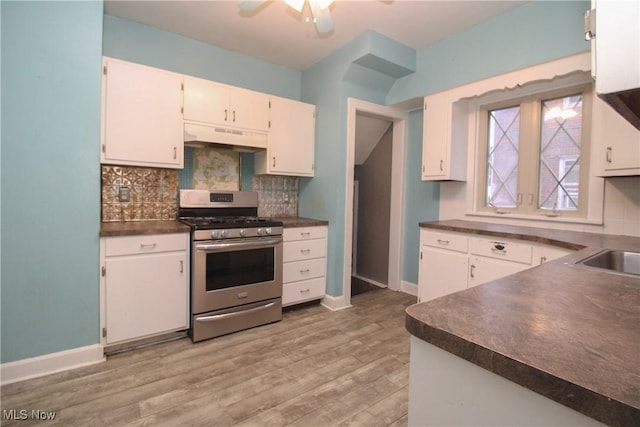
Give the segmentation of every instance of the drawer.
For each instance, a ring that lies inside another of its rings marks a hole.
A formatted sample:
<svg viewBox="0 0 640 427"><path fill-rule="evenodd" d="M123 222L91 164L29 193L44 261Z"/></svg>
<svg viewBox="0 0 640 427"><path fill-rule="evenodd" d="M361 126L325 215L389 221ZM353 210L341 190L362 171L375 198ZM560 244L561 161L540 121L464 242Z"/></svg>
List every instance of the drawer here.
<svg viewBox="0 0 640 427"><path fill-rule="evenodd" d="M528 264L531 264L532 254L533 247L531 245L503 240L471 238L469 244L471 254L517 262Z"/></svg>
<svg viewBox="0 0 640 427"><path fill-rule="evenodd" d="M317 258L308 260L285 263L283 265L283 283L295 282L296 281L312 279L313 278L324 277L326 273L326 258Z"/></svg>
<svg viewBox="0 0 640 427"><path fill-rule="evenodd" d="M312 239L306 240L288 242L283 243L283 261L286 262L297 261L307 259L319 258L326 257L326 239Z"/></svg>
<svg viewBox="0 0 640 427"><path fill-rule="evenodd" d="M283 234L283 239L285 242L290 241L304 240L311 239L326 238L327 236L328 227L324 226L315 226L313 227L285 228L284 227Z"/></svg>
<svg viewBox="0 0 640 427"><path fill-rule="evenodd" d="M282 305L285 306L317 299L323 298L325 294L326 280L324 277L307 280L283 284Z"/></svg>
<svg viewBox="0 0 640 427"><path fill-rule="evenodd" d="M121 237L113 237L105 238L105 256L111 256L128 255L174 251L183 251L187 249L188 245L188 234L182 233L177 234L165 234L141 235Z"/></svg>
<svg viewBox="0 0 640 427"><path fill-rule="evenodd" d="M467 236L459 234L445 233L423 230L421 233L421 244L444 249L466 253L468 249L468 242L469 238Z"/></svg>

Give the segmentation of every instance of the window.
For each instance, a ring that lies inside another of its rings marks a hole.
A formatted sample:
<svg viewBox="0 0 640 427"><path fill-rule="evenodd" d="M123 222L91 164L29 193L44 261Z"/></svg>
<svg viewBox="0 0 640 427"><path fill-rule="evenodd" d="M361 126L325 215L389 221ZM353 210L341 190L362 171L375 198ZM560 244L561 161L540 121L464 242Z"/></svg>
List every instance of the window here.
<svg viewBox="0 0 640 427"><path fill-rule="evenodd" d="M539 214L552 217L563 216L586 217L586 208L588 177L588 134L590 111L590 85L576 88L529 96L480 107L480 122L479 151L482 155L478 169L477 202L476 211L503 214L513 213L526 215Z"/></svg>

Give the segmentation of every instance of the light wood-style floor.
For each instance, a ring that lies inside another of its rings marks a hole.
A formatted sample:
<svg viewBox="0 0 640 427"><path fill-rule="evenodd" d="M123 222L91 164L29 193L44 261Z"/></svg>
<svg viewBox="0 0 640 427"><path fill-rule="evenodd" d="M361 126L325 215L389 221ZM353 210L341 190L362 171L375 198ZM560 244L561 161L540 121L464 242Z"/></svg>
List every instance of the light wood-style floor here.
<svg viewBox="0 0 640 427"><path fill-rule="evenodd" d="M120 426L407 426L407 414L409 362L409 335L404 326L404 309L415 302L416 298L403 293L380 289L352 297L352 308L331 312L318 304L286 312L281 322L194 344L188 338L110 356L104 363L1 387L2 425ZM11 409L56 411L55 421L7 421L4 412Z"/></svg>

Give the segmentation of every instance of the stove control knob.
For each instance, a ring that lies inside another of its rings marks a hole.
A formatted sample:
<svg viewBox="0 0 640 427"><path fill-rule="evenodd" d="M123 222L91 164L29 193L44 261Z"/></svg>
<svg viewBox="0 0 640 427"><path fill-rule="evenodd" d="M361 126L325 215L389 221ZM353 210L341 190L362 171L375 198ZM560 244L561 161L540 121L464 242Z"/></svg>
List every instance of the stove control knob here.
<svg viewBox="0 0 640 427"><path fill-rule="evenodd" d="M257 229L257 233L260 237L261 236L265 234L265 230L263 228L259 228Z"/></svg>
<svg viewBox="0 0 640 427"><path fill-rule="evenodd" d="M239 230L239 234L241 237L245 237L246 235L246 231L245 229L241 229Z"/></svg>
<svg viewBox="0 0 640 427"><path fill-rule="evenodd" d="M215 231L211 231L211 238L216 239L220 237L220 232L217 230L213 230Z"/></svg>
<svg viewBox="0 0 640 427"><path fill-rule="evenodd" d="M219 235L218 233L219 238L224 238L228 237L228 234L226 230L223 230L219 231Z"/></svg>
<svg viewBox="0 0 640 427"><path fill-rule="evenodd" d="M272 230L271 227L267 227L269 228L265 228L265 234L270 235L272 234Z"/></svg>

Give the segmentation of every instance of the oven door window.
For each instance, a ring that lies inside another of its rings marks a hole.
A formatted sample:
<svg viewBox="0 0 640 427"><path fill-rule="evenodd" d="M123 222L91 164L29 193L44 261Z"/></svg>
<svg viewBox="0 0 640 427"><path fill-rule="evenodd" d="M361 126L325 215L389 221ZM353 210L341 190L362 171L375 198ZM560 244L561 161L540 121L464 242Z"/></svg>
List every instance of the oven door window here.
<svg viewBox="0 0 640 427"><path fill-rule="evenodd" d="M272 247L265 248L211 253L206 254L206 291L212 291L244 285L261 283L273 281L275 276L275 249Z"/></svg>

